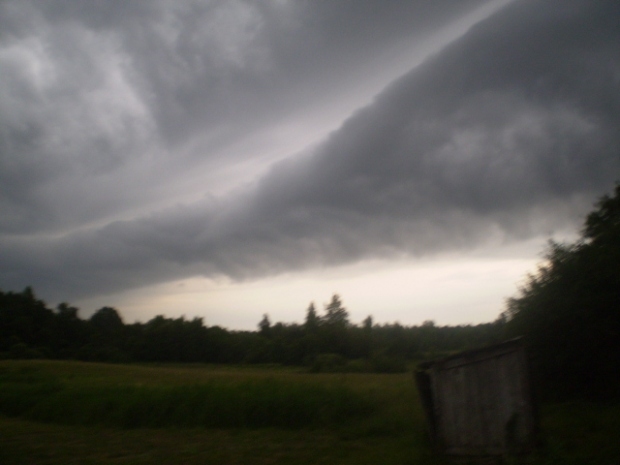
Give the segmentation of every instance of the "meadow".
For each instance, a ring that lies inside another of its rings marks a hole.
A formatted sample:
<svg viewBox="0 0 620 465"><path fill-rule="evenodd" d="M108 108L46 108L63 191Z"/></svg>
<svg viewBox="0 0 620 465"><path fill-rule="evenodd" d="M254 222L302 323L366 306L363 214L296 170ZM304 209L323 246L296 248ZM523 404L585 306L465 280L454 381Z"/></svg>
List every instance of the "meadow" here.
<svg viewBox="0 0 620 465"><path fill-rule="evenodd" d="M332 463L337 464L442 464L442 459L433 454L425 429L424 419L411 373L388 374L330 373L309 374L303 370L269 366L177 365L122 365L59 361L30 361L0 361L0 464L145 464L149 463L286 464ZM538 455L526 461L533 464L572 464L585 463L610 465L620 463L620 404L573 403L542 405L541 416L544 443Z"/></svg>

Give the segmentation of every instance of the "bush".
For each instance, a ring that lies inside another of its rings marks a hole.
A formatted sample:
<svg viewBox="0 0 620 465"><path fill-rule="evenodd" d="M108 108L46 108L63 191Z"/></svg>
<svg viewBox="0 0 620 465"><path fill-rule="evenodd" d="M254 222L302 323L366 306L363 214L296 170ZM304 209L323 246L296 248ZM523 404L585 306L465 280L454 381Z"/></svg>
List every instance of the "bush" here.
<svg viewBox="0 0 620 465"><path fill-rule="evenodd" d="M407 368L405 360L401 358L396 357L392 357L385 355L378 355L373 357L371 361L373 371L377 373L401 373L405 372Z"/></svg>
<svg viewBox="0 0 620 465"><path fill-rule="evenodd" d="M315 359L310 369L311 372L316 373L327 373L342 372L346 371L347 360L342 356L338 354L319 354Z"/></svg>

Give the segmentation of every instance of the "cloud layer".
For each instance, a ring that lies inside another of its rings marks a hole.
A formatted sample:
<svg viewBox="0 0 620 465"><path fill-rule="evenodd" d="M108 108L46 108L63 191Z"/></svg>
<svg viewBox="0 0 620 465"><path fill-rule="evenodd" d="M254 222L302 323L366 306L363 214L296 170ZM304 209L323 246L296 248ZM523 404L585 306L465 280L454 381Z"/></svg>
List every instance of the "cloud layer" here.
<svg viewBox="0 0 620 465"><path fill-rule="evenodd" d="M8 289L29 284L63 298L101 294L194 275L246 279L379 257L432 254L450 250L467 250L489 242L523 240L576 224L593 199L611 188L620 171L620 7L613 2L523 0L512 2L391 84L329 134L321 143L280 161L250 184L239 185L224 195L213 195L208 183L221 181L227 169L257 157L251 149L233 150L235 143L285 127L286 122L334 100L403 50L483 3L463 2L453 11L432 2L295 3L195 2L4 2L1 7L0 90L0 280Z"/></svg>

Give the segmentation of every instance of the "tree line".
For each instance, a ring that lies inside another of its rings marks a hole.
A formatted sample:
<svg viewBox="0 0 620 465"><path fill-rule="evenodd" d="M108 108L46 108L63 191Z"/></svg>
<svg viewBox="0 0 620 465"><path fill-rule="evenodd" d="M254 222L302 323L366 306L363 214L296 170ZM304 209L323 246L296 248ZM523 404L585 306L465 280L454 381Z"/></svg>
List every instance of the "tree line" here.
<svg viewBox="0 0 620 465"><path fill-rule="evenodd" d="M506 309L499 317L504 324L506 337L524 335L536 384L544 395L556 397L620 397L620 184L617 184L612 195L605 195L595 204L595 209L587 215L578 240L573 243L549 242L544 260L536 272L530 275L516 297L508 299Z"/></svg>
<svg viewBox="0 0 620 465"><path fill-rule="evenodd" d="M239 363L271 363L306 366L315 371L403 371L408 362L494 342L500 339L499 325L490 323L471 326L437 326L431 321L409 327L398 324L375 324L370 316L358 325L352 323L339 295L334 295L320 315L313 303L307 307L304 323L272 323L266 314L258 324L256 331L233 331L217 326L205 326L203 319L168 318L159 315L144 323L124 323L118 310L104 306L87 319L81 319L78 308L63 302L52 310L28 287L20 292L0 292L0 356L4 358L43 358L114 362Z"/></svg>

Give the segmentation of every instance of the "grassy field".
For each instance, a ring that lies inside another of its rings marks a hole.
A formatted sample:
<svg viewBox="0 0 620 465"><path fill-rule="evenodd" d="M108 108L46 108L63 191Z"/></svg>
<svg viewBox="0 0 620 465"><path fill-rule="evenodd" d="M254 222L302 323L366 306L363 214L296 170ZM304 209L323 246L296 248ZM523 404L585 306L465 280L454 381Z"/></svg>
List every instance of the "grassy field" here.
<svg viewBox="0 0 620 465"><path fill-rule="evenodd" d="M425 435L423 418L411 374L309 374L296 370L273 367L159 366L116 365L53 361L1 361L0 366L0 464L145 464L149 463L280 464L441 464L441 460L433 455ZM620 464L620 406L575 403L543 406L542 417L545 445L540 455L527 461L533 464Z"/></svg>

